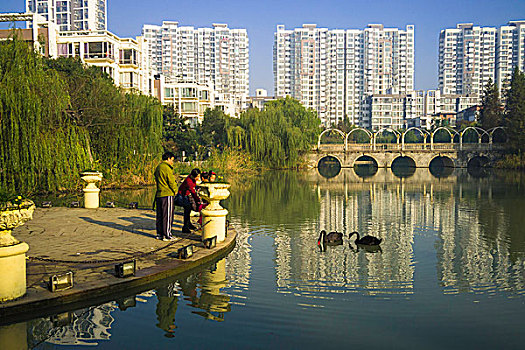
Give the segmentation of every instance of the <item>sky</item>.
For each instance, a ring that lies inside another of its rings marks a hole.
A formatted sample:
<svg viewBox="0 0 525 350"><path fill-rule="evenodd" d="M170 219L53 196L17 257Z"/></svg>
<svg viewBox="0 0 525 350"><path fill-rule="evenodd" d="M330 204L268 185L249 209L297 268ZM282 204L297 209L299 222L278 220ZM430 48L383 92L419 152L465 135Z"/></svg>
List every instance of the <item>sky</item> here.
<svg viewBox="0 0 525 350"><path fill-rule="evenodd" d="M212 23L227 23L230 28L247 28L250 48L250 93L253 94L256 88L263 88L273 93L272 51L275 29L278 24L284 24L287 30L300 27L305 23L314 23L321 27L332 29L364 29L369 23L380 23L388 27L404 28L409 24L415 24L415 88L419 90L437 88L437 71L438 39L440 30L447 28L455 28L457 23L472 23L476 25L497 27L505 24L511 20L525 20L525 0L519 0L436 0L432 1L392 0L305 0L301 1L271 0L219 0L178 1L170 0L107 0L108 16L108 30L121 37L134 37L140 35L143 24L161 24L163 20L179 21L179 25L186 25L198 27L211 27ZM0 12L23 12L25 8L25 0L0 0Z"/></svg>

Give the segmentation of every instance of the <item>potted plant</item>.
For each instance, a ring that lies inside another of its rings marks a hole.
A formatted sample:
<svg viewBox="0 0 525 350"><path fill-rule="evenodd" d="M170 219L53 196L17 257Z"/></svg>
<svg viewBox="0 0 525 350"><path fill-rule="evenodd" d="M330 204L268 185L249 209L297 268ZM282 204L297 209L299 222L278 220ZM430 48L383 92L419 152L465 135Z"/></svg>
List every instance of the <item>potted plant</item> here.
<svg viewBox="0 0 525 350"><path fill-rule="evenodd" d="M17 196L10 196L2 195L0 198L0 247L5 247L21 243L11 235L12 230L28 221L32 219L32 216L35 209L35 205L33 201L26 199L19 195Z"/></svg>
<svg viewBox="0 0 525 350"><path fill-rule="evenodd" d="M28 221L32 219L35 208L34 202L21 196L12 196L2 195L0 198L0 294L0 302L12 300L22 296L26 293L26 257L25 255L29 248L27 243L21 242L12 236L12 230Z"/></svg>

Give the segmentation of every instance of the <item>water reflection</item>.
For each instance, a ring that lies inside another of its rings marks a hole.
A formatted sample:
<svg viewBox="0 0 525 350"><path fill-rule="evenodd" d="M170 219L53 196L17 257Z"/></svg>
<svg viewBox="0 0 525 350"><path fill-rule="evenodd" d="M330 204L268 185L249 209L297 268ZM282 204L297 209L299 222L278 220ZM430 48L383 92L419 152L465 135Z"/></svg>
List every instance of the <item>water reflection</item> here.
<svg viewBox="0 0 525 350"><path fill-rule="evenodd" d="M225 314L231 311L230 300L230 296L223 291L227 286L228 282L226 278L226 262L224 258L217 262L207 267L200 272L179 278L175 281L163 285L156 289L157 303L156 311L158 323L157 327L165 331L165 337L174 337L176 328L175 317L179 303L179 298L181 295L190 307L194 309L190 313L201 316L207 319L220 322L224 320Z"/></svg>
<svg viewBox="0 0 525 350"><path fill-rule="evenodd" d="M427 169L415 169L410 177L400 177L388 169L381 168L364 178L351 169L344 169L330 179L315 171L287 172L269 172L258 178L233 184L231 197L225 203L238 234L236 247L227 258L188 276L181 276L158 286L151 292L95 307L15 325L6 332L0 327L0 349L7 334L13 343L32 347L42 342L57 344L90 344L109 339L118 328L111 329L118 320L138 311L132 307L142 300L154 304L147 310L151 315L143 320L158 336L156 341L196 335L181 325L190 320L209 320L233 324L233 326L220 325L220 331L234 333L231 329L251 318L251 328L283 337L295 332L340 334L318 326L328 319L340 322L362 316L380 326L391 327L383 320L414 306L418 308L409 319L433 335L436 317L443 317L442 308L458 308L457 317L474 318L469 297L480 294L488 296L479 307L480 312L492 312L501 307L503 317L511 324L522 309L512 310L520 301L512 303L505 299L525 296L525 218L523 214L525 181L523 174L488 173L486 177L474 177L470 171L455 170L447 176L436 177ZM342 231L347 235L354 230L384 239L379 250L357 246L346 239L343 245L328 247L323 253L316 247L320 229ZM381 302L385 309L368 314L355 310L356 301L363 304L363 309L377 307L378 299L411 299L410 304ZM313 322L300 310L293 316L297 305L326 307ZM270 321L286 319L299 327L276 327ZM210 341L217 335L207 322L206 332L198 335ZM249 305L243 312L235 312L237 305ZM450 294L464 293L462 298L449 298ZM466 327L466 337L471 336Z"/></svg>
<svg viewBox="0 0 525 350"><path fill-rule="evenodd" d="M177 310L178 304L178 299L179 295L177 286L175 282L160 287L156 289L157 304L156 308L157 322L156 326L165 331L165 337L174 337L174 333L176 328L175 323L175 315Z"/></svg>
<svg viewBox="0 0 525 350"><path fill-rule="evenodd" d="M513 192L513 186L501 186L493 179L479 180L462 170L441 173L439 177L433 176L430 169L411 168L411 176L405 177L388 169L380 168L371 177L361 177L351 169L344 169L337 175L328 179L314 170L304 173L278 173L274 182L267 178L253 184L237 199L230 201L231 210L241 219L251 223L252 233L259 228L265 234L272 236L274 241L276 281L279 292L300 295L310 298L325 298L327 293L359 293L373 295L410 295L414 293L416 263L415 240L432 243L439 276L433 282L440 286L445 294L461 291L474 292L497 290L523 294L525 237L510 239L521 226L511 221L521 220L522 215L513 215L506 197L507 192ZM379 252L346 245L329 247L321 254L316 244L320 229L341 230L347 234L354 230L384 239Z"/></svg>
<svg viewBox="0 0 525 350"><path fill-rule="evenodd" d="M44 318L35 319L28 322L19 323L21 328L23 324L27 329L26 340L29 348L33 348L45 342L46 343L58 345L97 345L99 341L109 340L111 336L110 330L114 320L112 313L118 309L115 302L111 302L99 306L82 309L72 312L68 312ZM0 333L4 332L0 327ZM11 348L15 347L6 347L6 349Z"/></svg>
<svg viewBox="0 0 525 350"><path fill-rule="evenodd" d="M436 162L432 162L429 167L429 171L434 177L441 178L445 178L453 174L455 169L456 168L452 167L444 166L443 163Z"/></svg>
<svg viewBox="0 0 525 350"><path fill-rule="evenodd" d="M156 299L156 322L155 326L162 330L165 337L171 338L175 337L177 328L176 315L182 300L187 301L183 305L191 308L191 314L213 321L224 321L226 313L231 312L231 296L223 290L231 283L226 279L227 265L225 258L205 268L201 271L187 276L182 276L173 281L164 282L153 290L136 295L120 298L115 301L92 307L41 318L34 319L30 321L0 327L0 349L20 348L21 349L38 347L42 344L67 345L97 345L101 341L111 340L111 327L120 312L136 306L137 300L141 302L150 302Z"/></svg>

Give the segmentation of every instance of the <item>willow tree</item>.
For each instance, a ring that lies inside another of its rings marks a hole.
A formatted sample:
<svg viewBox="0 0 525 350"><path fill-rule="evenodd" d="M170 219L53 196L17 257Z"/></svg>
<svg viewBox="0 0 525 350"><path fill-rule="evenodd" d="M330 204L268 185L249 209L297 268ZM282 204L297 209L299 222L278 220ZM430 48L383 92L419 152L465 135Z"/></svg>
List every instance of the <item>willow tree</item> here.
<svg viewBox="0 0 525 350"><path fill-rule="evenodd" d="M98 170L102 170L108 175L118 175L124 172L134 172L138 174L145 174L150 171L148 163L161 153L162 129L162 108L157 99L134 92L126 92L115 86L113 80L98 67L86 67L78 59L68 58L60 58L55 60L48 60L47 63L50 68L58 71L67 82L67 88L70 98L67 110L67 114L72 121L84 129L89 137L86 140L92 161L96 162Z"/></svg>
<svg viewBox="0 0 525 350"><path fill-rule="evenodd" d="M320 121L315 112L305 108L298 101L289 98L268 102L263 110L251 109L242 114L237 125L230 126L228 133L228 141L231 146L241 148L251 153L255 160L263 163L268 166L277 168L293 166L297 165L300 153L307 150L315 143L320 132Z"/></svg>
<svg viewBox="0 0 525 350"><path fill-rule="evenodd" d="M64 82L56 72L47 68L43 63L43 58L27 43L18 39L16 33L8 40L0 43L0 158L2 165L0 172L1 191L8 192L28 193L34 191L51 191L71 187L78 182L78 172L86 167L88 160L86 151L84 131L78 128L76 124L70 121L65 112L70 101Z"/></svg>

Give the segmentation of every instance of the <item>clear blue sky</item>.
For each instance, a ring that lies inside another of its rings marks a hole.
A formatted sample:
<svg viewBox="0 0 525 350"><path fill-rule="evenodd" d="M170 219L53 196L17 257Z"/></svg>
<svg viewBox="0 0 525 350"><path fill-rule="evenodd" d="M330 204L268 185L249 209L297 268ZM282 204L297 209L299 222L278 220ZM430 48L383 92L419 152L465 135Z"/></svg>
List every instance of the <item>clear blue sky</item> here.
<svg viewBox="0 0 525 350"><path fill-rule="evenodd" d="M108 29L121 37L141 35L142 24L160 24L164 20L176 20L182 25L192 25L198 27L210 27L213 22L227 23L230 28L246 28L250 39L250 88L251 92L260 87L273 91L272 55L273 36L277 24L284 24L287 29L298 27L305 23L316 23L320 27L326 27L330 29L362 29L370 23L381 23L386 26L403 28L408 24L415 24L416 46L415 85L416 89L429 89L437 87L437 66L438 36L441 29L454 27L459 22L472 22L477 25L490 26L497 26L505 24L510 20L525 19L525 0L454 0L415 1L407 0L304 0L282 1L221 0L180 1L166 0L107 0L108 12ZM23 12L25 8L25 0L0 0L0 12Z"/></svg>

